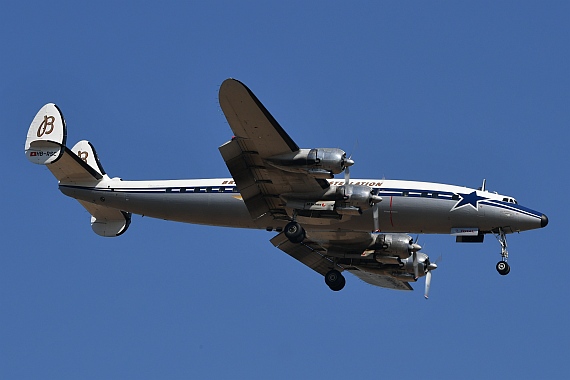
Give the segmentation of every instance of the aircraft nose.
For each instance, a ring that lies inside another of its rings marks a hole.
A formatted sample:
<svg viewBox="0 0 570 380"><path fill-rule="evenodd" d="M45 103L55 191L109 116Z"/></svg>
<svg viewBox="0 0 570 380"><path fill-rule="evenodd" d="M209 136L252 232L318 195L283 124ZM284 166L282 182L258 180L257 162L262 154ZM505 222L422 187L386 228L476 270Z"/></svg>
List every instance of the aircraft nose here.
<svg viewBox="0 0 570 380"><path fill-rule="evenodd" d="M542 214L541 219L541 225L542 229L543 227L547 226L548 222L548 217L546 215Z"/></svg>

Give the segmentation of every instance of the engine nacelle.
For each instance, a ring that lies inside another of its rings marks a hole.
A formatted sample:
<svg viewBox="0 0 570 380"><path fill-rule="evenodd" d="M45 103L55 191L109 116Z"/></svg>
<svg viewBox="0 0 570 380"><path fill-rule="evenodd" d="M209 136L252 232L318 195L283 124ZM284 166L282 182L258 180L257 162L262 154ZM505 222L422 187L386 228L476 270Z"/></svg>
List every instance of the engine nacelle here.
<svg viewBox="0 0 570 380"><path fill-rule="evenodd" d="M419 245L415 244L410 236L406 234L378 234L375 241L367 250L373 250L383 256L394 256L398 257L402 260L410 258L413 252L422 249Z"/></svg>
<svg viewBox="0 0 570 380"><path fill-rule="evenodd" d="M429 270L434 269L433 266L437 267L437 265L430 263L428 255L417 251L418 272L418 276L421 277L425 275ZM401 260L403 265L403 270L412 276L414 274L413 259L413 255L410 255L407 259Z"/></svg>
<svg viewBox="0 0 570 380"><path fill-rule="evenodd" d="M267 158L266 162L273 166L282 170L295 173L300 172L307 173L316 178L325 178L323 179L333 178L335 174L341 173L347 166L351 166L354 162L350 159L346 159L346 154L343 150L336 148L319 148L317 149L301 149L295 152L278 155Z"/></svg>
<svg viewBox="0 0 570 380"><path fill-rule="evenodd" d="M342 213L346 210L358 210L358 213L362 213L362 210L368 209L375 203L381 201L381 197L375 196L371 187L359 185L345 185L337 187L335 196L337 200L336 207L337 212Z"/></svg>

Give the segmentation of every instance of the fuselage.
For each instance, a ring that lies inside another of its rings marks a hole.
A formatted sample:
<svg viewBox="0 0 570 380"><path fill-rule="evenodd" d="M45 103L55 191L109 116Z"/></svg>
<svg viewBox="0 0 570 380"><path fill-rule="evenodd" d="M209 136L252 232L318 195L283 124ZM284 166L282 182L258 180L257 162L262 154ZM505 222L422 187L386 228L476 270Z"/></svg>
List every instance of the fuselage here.
<svg viewBox="0 0 570 380"><path fill-rule="evenodd" d="M484 234L500 228L509 233L539 228L545 226L548 220L543 214L520 205L511 197L465 187L435 183L397 180L353 179L350 184L370 186L383 200L379 203L379 227L382 232L451 234L453 229L477 229ZM95 185L60 184L60 189L65 195L92 203L154 218L205 225L275 230L280 231L288 221L276 220L270 225L260 225L252 219L232 178L144 181L128 181L107 178ZM373 227L372 210L368 209L358 216L344 216L340 219L298 218L308 231L312 229L371 231ZM341 186L343 181L333 179L329 181L332 186Z"/></svg>

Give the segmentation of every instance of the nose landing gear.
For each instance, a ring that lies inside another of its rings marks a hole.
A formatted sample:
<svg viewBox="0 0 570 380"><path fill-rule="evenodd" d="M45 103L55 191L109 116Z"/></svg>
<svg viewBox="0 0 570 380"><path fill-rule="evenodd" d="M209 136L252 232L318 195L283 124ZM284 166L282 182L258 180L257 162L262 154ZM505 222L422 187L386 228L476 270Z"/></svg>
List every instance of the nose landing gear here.
<svg viewBox="0 0 570 380"><path fill-rule="evenodd" d="M508 258L508 253L506 236L502 228L498 228L498 232L494 233L501 246L501 252L502 260L497 263L496 268L499 274L504 276L510 272L510 267L507 262Z"/></svg>

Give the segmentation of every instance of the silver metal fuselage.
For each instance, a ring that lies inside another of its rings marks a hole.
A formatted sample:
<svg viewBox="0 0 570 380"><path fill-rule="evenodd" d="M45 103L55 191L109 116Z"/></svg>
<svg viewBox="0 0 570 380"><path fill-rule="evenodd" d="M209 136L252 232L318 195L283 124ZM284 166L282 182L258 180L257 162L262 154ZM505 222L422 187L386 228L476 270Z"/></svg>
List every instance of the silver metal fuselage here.
<svg viewBox="0 0 570 380"><path fill-rule="evenodd" d="M458 186L426 182L391 180L365 180L353 179L350 184L370 186L383 200L379 204L379 225L382 232L449 234L453 228L475 228L482 232L489 232L501 228L508 233L540 228L545 222L545 216L541 213L516 204L512 198L494 193ZM150 181L123 181L119 179L105 179L96 185L60 184L60 190L66 195L76 199L137 214L161 219L205 225L276 230L281 230L288 221L275 219L271 225L261 225L252 218L240 195L232 178L215 179ZM340 219L312 218L297 217L309 233L315 229L357 231L373 231L372 210L368 209L358 216L344 216ZM342 185L342 181L329 180L332 186Z"/></svg>

